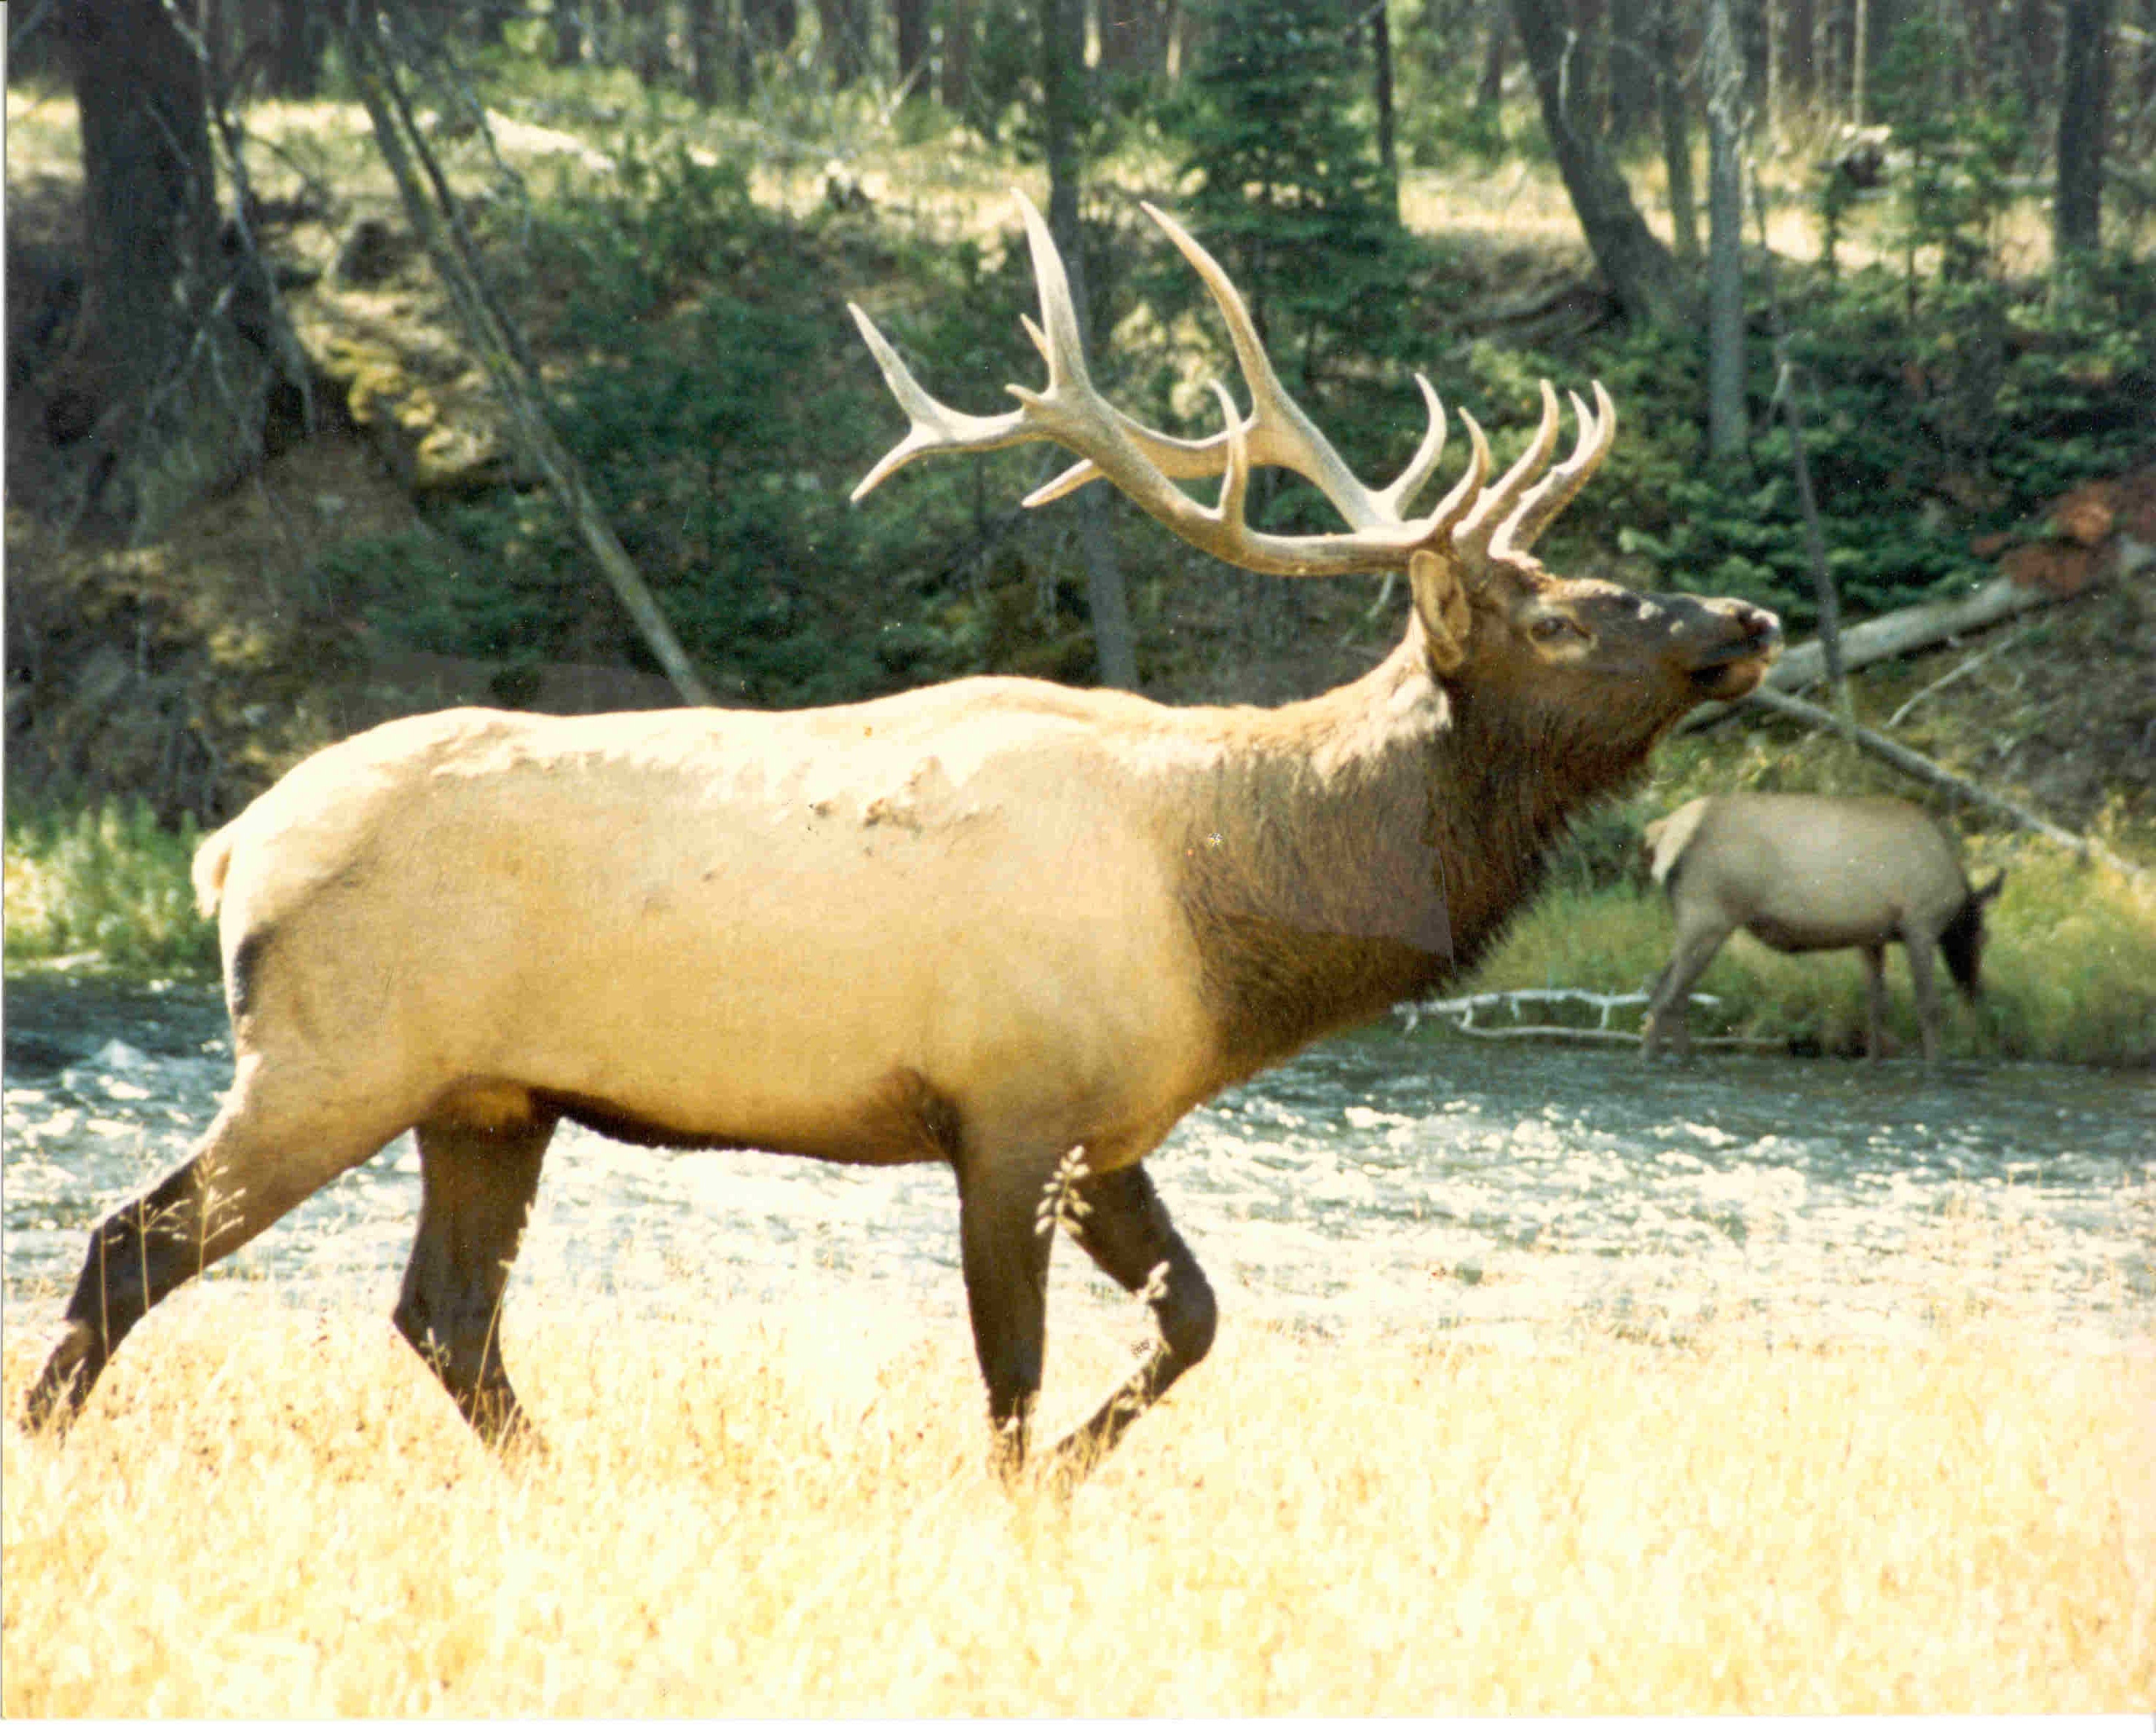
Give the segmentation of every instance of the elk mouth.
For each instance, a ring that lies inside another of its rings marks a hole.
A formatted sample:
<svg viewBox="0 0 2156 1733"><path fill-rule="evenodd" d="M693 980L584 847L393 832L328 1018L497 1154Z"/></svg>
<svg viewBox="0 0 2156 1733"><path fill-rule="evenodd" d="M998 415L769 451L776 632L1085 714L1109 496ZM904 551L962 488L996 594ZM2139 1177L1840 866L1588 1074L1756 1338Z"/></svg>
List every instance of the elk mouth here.
<svg viewBox="0 0 2156 1733"><path fill-rule="evenodd" d="M1752 694L1783 649L1783 635L1778 617L1764 610L1746 607L1735 620L1740 635L1705 654L1691 667L1691 678L1705 698L1721 702L1735 702Z"/></svg>

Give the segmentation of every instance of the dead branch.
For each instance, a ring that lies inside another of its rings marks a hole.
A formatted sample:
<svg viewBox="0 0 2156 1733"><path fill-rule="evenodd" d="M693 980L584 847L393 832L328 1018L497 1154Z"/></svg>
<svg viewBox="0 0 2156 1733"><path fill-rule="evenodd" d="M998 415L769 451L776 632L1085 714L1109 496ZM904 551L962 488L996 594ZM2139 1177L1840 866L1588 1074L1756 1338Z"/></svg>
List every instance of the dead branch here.
<svg viewBox="0 0 2156 1733"><path fill-rule="evenodd" d="M2002 575L1966 597L1950 601L1924 603L1879 617L1841 632L1842 666L1848 671L1918 651L2060 599ZM1763 690L1788 692L1817 683L1824 675L1824 656L1817 640L1795 645L1770 669ZM1732 714L1735 705L1713 704L1699 705L1678 724L1678 732L1691 732Z"/></svg>
<svg viewBox="0 0 2156 1733"><path fill-rule="evenodd" d="M714 701L648 587L608 523L577 461L557 436L546 413L544 386L519 329L488 290L470 238L443 174L413 115L393 61L379 43L380 21L372 0L358 0L336 20L352 76L370 117L379 148L398 187L408 218L424 242L475 355L506 409L525 454L547 482L669 679L688 704L703 705Z"/></svg>

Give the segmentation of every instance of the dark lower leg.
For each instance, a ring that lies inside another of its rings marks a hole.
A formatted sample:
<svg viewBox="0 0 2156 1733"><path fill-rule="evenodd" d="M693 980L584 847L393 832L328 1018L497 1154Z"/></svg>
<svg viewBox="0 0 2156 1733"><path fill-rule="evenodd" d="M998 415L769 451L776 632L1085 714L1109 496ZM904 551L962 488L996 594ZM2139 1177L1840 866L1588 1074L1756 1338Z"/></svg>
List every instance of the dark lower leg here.
<svg viewBox="0 0 2156 1733"><path fill-rule="evenodd" d="M1209 1351L1217 1324L1217 1304L1204 1274L1171 1221L1147 1174L1135 1166L1081 1182L1079 1196L1090 1206L1073 1236L1103 1271L1129 1292L1143 1295L1159 1329L1160 1339L1138 1368L1092 1417L1057 1444L1055 1454L1059 1470L1073 1480L1082 1477L1117 1443L1132 1423Z"/></svg>
<svg viewBox="0 0 2156 1733"><path fill-rule="evenodd" d="M980 1159L960 1167L962 1262L977 1353L988 1392L993 1466L1008 1479L1024 1464L1029 1418L1043 1379L1045 1337L1045 1285L1052 1237L1036 1229L1042 1184L1053 1172L1053 1164L1014 1162L996 1170Z"/></svg>
<svg viewBox="0 0 2156 1733"><path fill-rule="evenodd" d="M1883 971L1883 948L1869 945L1861 948L1866 975L1866 1059L1876 1062L1882 1056L1886 996Z"/></svg>
<svg viewBox="0 0 2156 1733"><path fill-rule="evenodd" d="M235 1165L205 1151L169 1174L153 1188L116 1210L93 1232L84 1267L65 1314L65 1330L29 1395L25 1420L33 1428L65 1425L79 1410L121 1343L150 1309L179 1286L254 1237L295 1202L220 1186L210 1176Z"/></svg>
<svg viewBox="0 0 2156 1733"><path fill-rule="evenodd" d="M532 1435L507 1376L500 1346L501 1309L506 1281L536 1192L542 1159L553 1129L552 1121L507 1134L481 1134L459 1128L421 1127L418 1134L422 1158L423 1200L420 1222L394 1317L397 1326L440 1380L470 1425L491 1444Z"/></svg>

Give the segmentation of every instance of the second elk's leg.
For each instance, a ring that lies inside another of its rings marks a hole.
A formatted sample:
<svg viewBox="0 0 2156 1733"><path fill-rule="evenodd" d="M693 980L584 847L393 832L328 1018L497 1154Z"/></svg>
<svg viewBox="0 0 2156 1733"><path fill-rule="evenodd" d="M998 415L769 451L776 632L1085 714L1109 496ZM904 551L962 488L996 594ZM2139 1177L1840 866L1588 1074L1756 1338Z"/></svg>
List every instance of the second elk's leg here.
<svg viewBox="0 0 2156 1733"><path fill-rule="evenodd" d="M1111 1449L1132 1423L1209 1351L1215 1334L1218 1307L1206 1277L1171 1220L1143 1166L1136 1165L1082 1181L1076 1190L1090 1210L1081 1218L1072 1236L1101 1269L1130 1293L1145 1293L1161 1336L1142 1363L1095 1414L1055 1446L1056 1470L1073 1481L1081 1478Z"/></svg>
<svg viewBox="0 0 2156 1733"><path fill-rule="evenodd" d="M1874 1063L1881 1059L1883 1051L1886 1002L1883 946L1875 944L1861 946L1866 974L1866 1059Z"/></svg>
<svg viewBox="0 0 2156 1733"><path fill-rule="evenodd" d="M536 1441L507 1377L499 1335L503 1293L536 1189L542 1160L554 1129L552 1120L544 1120L511 1131L492 1133L437 1124L418 1127L424 1191L420 1219L394 1320L399 1330L439 1378L468 1423L490 1444Z"/></svg>

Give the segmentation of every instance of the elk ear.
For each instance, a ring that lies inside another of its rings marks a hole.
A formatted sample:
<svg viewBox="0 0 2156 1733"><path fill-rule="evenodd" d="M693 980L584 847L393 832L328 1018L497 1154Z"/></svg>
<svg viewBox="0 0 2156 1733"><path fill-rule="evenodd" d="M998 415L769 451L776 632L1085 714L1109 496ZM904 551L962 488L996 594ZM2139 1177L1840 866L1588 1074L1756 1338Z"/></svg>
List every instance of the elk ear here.
<svg viewBox="0 0 2156 1733"><path fill-rule="evenodd" d="M1457 565L1426 549L1411 554L1408 571L1413 602L1423 626L1430 663L1440 674L1455 672L1465 661L1472 614Z"/></svg>
<svg viewBox="0 0 2156 1733"><path fill-rule="evenodd" d="M1997 898L2002 890L2005 873L2003 869L1996 872L1988 884L1974 889L1971 893L1971 901L1980 907Z"/></svg>

